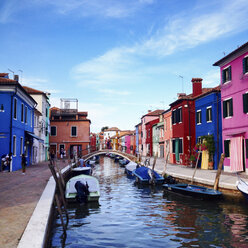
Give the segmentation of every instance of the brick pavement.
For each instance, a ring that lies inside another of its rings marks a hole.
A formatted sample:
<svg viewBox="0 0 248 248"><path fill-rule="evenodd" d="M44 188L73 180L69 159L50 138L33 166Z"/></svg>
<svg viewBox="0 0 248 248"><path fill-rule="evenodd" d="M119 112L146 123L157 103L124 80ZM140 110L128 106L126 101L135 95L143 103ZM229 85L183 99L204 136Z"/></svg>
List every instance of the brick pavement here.
<svg viewBox="0 0 248 248"><path fill-rule="evenodd" d="M13 172L0 172L0 248L10 248L17 247L19 241L33 212L48 181L51 175L51 173L48 166L48 162L44 162L34 165L28 166L26 170L26 174L23 176L21 170ZM58 160L57 164L59 168L63 168L67 165L67 161L62 161Z"/></svg>

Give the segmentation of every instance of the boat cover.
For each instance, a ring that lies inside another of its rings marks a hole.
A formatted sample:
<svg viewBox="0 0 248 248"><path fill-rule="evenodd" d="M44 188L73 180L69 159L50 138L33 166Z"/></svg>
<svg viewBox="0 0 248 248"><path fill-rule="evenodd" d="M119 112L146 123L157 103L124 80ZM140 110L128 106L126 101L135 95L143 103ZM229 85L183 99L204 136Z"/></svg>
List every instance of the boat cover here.
<svg viewBox="0 0 248 248"><path fill-rule="evenodd" d="M144 166L137 168L135 171L136 175L137 174L144 179L150 180L151 178L149 174L150 174L149 171L149 170L154 173L155 179L160 179L161 177L156 171L152 171L150 168Z"/></svg>
<svg viewBox="0 0 248 248"><path fill-rule="evenodd" d="M137 163L130 161L132 162L130 162L126 165L126 169L130 171L132 171L136 169L137 167Z"/></svg>
<svg viewBox="0 0 248 248"><path fill-rule="evenodd" d="M84 184L86 185L86 181L89 187L89 192L97 192L99 189L95 178L77 178L73 179L73 178L69 180L69 188L67 189L67 193L73 194L71 193L77 193L77 191L75 187L76 182L79 181Z"/></svg>

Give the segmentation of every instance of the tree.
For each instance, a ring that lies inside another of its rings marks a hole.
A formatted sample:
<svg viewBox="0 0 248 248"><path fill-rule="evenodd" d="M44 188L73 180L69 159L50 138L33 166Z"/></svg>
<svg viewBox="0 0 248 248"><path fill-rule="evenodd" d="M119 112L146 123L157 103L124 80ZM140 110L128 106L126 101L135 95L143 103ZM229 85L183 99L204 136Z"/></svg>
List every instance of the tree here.
<svg viewBox="0 0 248 248"><path fill-rule="evenodd" d="M103 132L109 128L110 127L106 126L101 128L101 132Z"/></svg>

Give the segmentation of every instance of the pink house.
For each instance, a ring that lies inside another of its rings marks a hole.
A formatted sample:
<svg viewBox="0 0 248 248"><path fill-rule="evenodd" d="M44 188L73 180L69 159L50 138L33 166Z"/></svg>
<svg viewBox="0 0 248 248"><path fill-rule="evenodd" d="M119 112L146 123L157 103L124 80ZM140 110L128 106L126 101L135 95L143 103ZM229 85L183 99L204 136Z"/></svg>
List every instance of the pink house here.
<svg viewBox="0 0 248 248"><path fill-rule="evenodd" d="M159 118L159 115L165 110L157 110L153 111L149 110L147 114L142 116L141 119L141 149L140 154L143 156L147 156L148 150L147 151L146 140L146 123L150 122L151 121Z"/></svg>
<svg viewBox="0 0 248 248"><path fill-rule="evenodd" d="M130 154L130 150L131 140L131 136L130 135L126 135L125 138L126 153Z"/></svg>
<svg viewBox="0 0 248 248"><path fill-rule="evenodd" d="M172 145L172 140L171 142L172 134L172 120L171 118L172 114L170 109L169 109L165 111L163 115L164 115L164 149L164 156L165 160L168 152L169 153L168 162L171 163L173 162Z"/></svg>
<svg viewBox="0 0 248 248"><path fill-rule="evenodd" d="M215 63L214 66L219 66L221 74L221 92L222 114L222 129L223 145L225 154L224 167L224 171L243 171L248 172L248 42L247 42L226 56Z"/></svg>

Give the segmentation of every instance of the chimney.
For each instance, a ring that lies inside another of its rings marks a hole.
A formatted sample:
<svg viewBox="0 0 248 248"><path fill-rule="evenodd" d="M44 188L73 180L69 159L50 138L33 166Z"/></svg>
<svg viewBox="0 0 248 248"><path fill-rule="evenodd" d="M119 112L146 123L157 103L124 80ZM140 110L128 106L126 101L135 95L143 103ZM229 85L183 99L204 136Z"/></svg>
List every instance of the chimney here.
<svg viewBox="0 0 248 248"><path fill-rule="evenodd" d="M152 111L153 110L148 110L148 113L151 113Z"/></svg>
<svg viewBox="0 0 248 248"><path fill-rule="evenodd" d="M14 80L18 82L19 82L19 76L18 75L14 75Z"/></svg>
<svg viewBox="0 0 248 248"><path fill-rule="evenodd" d="M192 78L192 82L191 80L192 84L193 92L193 97L195 97L201 94L202 94L202 78Z"/></svg>
<svg viewBox="0 0 248 248"><path fill-rule="evenodd" d="M182 98L186 96L186 93L179 93L177 94L178 98L178 99Z"/></svg>

